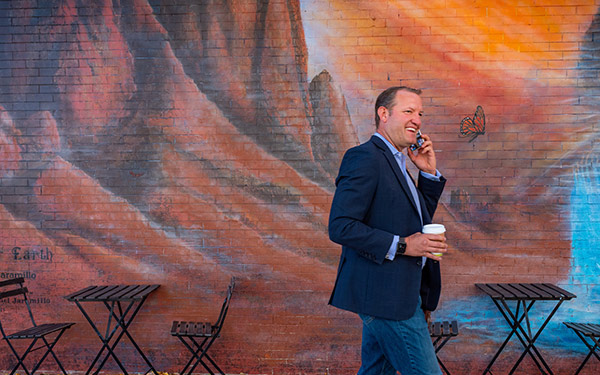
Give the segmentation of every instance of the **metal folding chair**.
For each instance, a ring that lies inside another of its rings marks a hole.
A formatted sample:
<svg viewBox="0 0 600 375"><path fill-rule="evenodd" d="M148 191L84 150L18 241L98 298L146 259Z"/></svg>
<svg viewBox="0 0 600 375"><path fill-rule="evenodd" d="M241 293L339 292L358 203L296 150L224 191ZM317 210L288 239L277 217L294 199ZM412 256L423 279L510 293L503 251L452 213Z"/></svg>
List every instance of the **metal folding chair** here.
<svg viewBox="0 0 600 375"><path fill-rule="evenodd" d="M177 337L186 347L193 354L180 373L182 375L186 374L191 375L199 363L212 375L216 374L203 359L206 359L220 374L225 375L225 374L210 356L207 352L214 342L220 335L221 330L228 311L235 283L233 276L228 287L226 296L221 308L219 316L215 324L208 322L195 322L173 321L171 331L171 335Z"/></svg>
<svg viewBox="0 0 600 375"><path fill-rule="evenodd" d="M458 329L458 325L457 321L444 321L442 322L437 322L429 323L429 329L430 335L433 340L433 344L438 362L446 374L450 375L450 373L437 354L448 341L453 337L457 336L459 332Z"/></svg>
<svg viewBox="0 0 600 375"><path fill-rule="evenodd" d="M593 354L600 362L600 324L586 323L563 322L567 327L571 328L584 343L590 351L574 374L576 375L580 372Z"/></svg>
<svg viewBox="0 0 600 375"><path fill-rule="evenodd" d="M0 319L0 332L17 360L17 363L9 374L14 374L18 367L22 367L27 375L33 375L49 354L54 358L63 374L67 375L66 371L53 351L55 345L66 330L76 323L52 323L37 325L34 319L27 296L28 290L23 286L24 282L24 278L20 277L3 281L0 282L0 300L11 297L17 297L22 296L28 311L32 326L14 333L7 335ZM25 367L25 358L32 352L46 347L45 353L41 356L31 372ZM12 342L16 340L30 340L27 350L20 356ZM42 343L38 347L34 347L41 339Z"/></svg>

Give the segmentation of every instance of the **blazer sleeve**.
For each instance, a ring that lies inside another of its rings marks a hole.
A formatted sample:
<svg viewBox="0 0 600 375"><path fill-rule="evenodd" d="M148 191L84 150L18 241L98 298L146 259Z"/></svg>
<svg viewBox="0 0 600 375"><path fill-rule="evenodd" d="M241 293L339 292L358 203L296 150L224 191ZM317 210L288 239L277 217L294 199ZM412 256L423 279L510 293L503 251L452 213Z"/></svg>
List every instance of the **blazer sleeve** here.
<svg viewBox="0 0 600 375"><path fill-rule="evenodd" d="M424 200L424 205L428 212L430 218L433 218L435 212L437 208L439 200L441 196L446 183L446 179L441 175L439 181L432 180L425 177L419 172L419 177L418 188L420 191Z"/></svg>
<svg viewBox="0 0 600 375"><path fill-rule="evenodd" d="M380 164L377 159L377 155L370 151L360 147L356 147L347 151L342 161L339 174L336 180L336 191L332 203L329 220L329 235L331 240L357 252L366 258L380 264L384 261L393 240L393 234L379 229L374 228L368 225L371 205L377 187Z"/></svg>

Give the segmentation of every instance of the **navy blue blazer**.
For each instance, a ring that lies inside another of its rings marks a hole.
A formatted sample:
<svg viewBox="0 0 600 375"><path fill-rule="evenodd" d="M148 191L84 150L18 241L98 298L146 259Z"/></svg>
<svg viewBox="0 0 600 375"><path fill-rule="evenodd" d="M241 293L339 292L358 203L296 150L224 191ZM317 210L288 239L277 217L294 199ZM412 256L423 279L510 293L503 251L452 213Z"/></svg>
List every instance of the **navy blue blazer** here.
<svg viewBox="0 0 600 375"><path fill-rule="evenodd" d="M384 259L396 234L404 238L421 231L422 227L417 207L404 177L391 151L380 138L373 136L368 142L350 149L344 155L336 182L336 188L329 219L329 235L331 240L343 246L335 284L329 303L341 309L387 319L402 320L410 318L416 310L420 293L423 308L432 311L437 307L441 290L441 279L439 262L428 259L422 269L422 258L399 255L392 261ZM424 225L431 222L446 181L442 176L439 182L428 179L419 174L418 191Z"/></svg>

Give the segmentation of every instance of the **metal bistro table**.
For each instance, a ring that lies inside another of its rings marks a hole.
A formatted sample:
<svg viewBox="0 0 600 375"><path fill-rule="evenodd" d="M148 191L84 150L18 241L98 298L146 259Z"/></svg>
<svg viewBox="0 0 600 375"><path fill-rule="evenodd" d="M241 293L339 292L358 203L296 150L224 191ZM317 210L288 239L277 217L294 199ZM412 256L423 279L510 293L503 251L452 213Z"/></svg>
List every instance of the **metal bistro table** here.
<svg viewBox="0 0 600 375"><path fill-rule="evenodd" d="M129 374L113 350L125 334L137 351L155 375L159 375L154 367L129 333L128 328L144 303L149 294L157 289L161 285L109 285L105 286L90 286L64 297L67 300L75 303L103 343L101 348L85 374L89 375L106 348L107 352L94 373L98 374L106 362L110 355L125 375ZM108 309L108 319L105 334L102 334L83 306L82 302L100 302Z"/></svg>
<svg viewBox="0 0 600 375"><path fill-rule="evenodd" d="M511 370L509 374L513 374L527 353L528 353L542 374L554 375L548 365L534 344L563 301L573 299L575 295L555 285L547 283L491 283L487 284L474 284L479 289L489 295L511 328L511 332L500 347L483 373L491 373L491 367L514 334L525 348L523 352ZM556 301L556 304L536 333L532 335L529 312L536 301ZM507 301L517 301L513 311ZM522 324L525 319L525 326Z"/></svg>

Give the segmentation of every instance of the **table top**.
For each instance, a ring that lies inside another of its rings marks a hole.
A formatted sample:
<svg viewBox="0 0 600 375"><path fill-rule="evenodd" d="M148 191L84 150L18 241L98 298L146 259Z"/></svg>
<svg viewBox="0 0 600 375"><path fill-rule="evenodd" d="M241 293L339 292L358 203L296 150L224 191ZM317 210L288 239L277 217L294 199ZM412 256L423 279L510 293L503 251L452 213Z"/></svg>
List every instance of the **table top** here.
<svg viewBox="0 0 600 375"><path fill-rule="evenodd" d="M474 285L493 299L502 300L569 300L577 296L553 284L547 283L478 283Z"/></svg>
<svg viewBox="0 0 600 375"><path fill-rule="evenodd" d="M144 298L159 287L161 285L154 284L152 285L145 284L141 285L116 285L90 286L82 289L63 298L73 302L104 301L125 301L140 300Z"/></svg>

